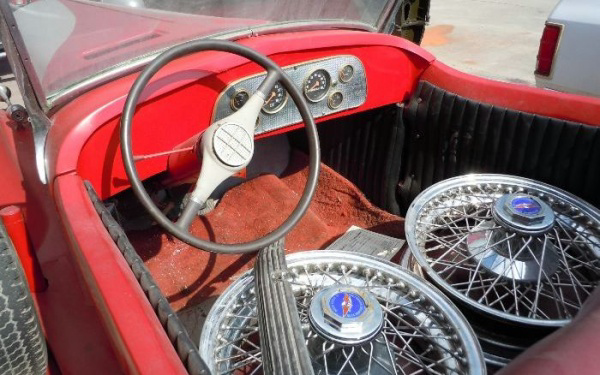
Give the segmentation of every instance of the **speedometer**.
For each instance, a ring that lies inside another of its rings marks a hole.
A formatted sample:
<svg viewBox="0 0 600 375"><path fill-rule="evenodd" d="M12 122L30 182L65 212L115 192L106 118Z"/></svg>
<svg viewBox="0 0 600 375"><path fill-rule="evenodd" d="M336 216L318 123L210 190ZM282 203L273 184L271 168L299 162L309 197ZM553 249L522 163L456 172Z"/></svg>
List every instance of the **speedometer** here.
<svg viewBox="0 0 600 375"><path fill-rule="evenodd" d="M281 84L280 82L277 82L272 89L265 100L265 103L262 108L263 112L269 114L273 114L277 112L283 108L287 101L288 97L287 92Z"/></svg>
<svg viewBox="0 0 600 375"><path fill-rule="evenodd" d="M331 84L331 79L330 75L326 70L322 69L318 69L309 75L306 79L304 83L304 93L307 99L313 102L317 102L321 100L326 96Z"/></svg>

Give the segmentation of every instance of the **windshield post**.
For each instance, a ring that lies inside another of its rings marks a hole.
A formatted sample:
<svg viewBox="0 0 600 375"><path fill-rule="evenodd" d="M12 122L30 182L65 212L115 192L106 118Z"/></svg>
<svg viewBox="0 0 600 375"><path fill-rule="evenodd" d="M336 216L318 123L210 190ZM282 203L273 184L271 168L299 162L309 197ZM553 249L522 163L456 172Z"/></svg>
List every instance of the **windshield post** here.
<svg viewBox="0 0 600 375"><path fill-rule="evenodd" d="M29 116L29 122L31 123L35 152L36 168L41 182L45 184L48 182L46 173L44 149L46 137L50 126L50 122L44 111L45 107L42 104L46 102L38 95L43 95L40 83L37 76L33 71L33 67L30 59L23 45L23 41L18 29L8 1L0 1L0 33L2 37L3 46L6 52L7 57L23 99L24 104Z"/></svg>
<svg viewBox="0 0 600 375"><path fill-rule="evenodd" d="M23 90L26 82L33 88L33 94L38 106L45 109L44 105L45 101L38 76L36 75L30 58L21 35L9 1L0 1L0 10L2 14L2 34L3 44L7 52L10 45L16 49L15 53L8 53L6 54L20 89ZM32 98L32 96L27 95L28 100Z"/></svg>

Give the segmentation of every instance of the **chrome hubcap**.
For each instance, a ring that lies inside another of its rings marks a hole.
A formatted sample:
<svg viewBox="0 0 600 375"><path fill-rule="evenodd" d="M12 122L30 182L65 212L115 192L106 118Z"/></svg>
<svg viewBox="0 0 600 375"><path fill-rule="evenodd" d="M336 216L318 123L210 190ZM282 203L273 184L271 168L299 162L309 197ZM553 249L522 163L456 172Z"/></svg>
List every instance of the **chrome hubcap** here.
<svg viewBox="0 0 600 375"><path fill-rule="evenodd" d="M537 197L525 194L505 194L496 200L492 211L495 221L509 230L524 234L540 235L552 229L554 225L555 215L551 207L543 201Z"/></svg>
<svg viewBox="0 0 600 375"><path fill-rule="evenodd" d="M368 341L378 334L383 325L383 311L377 299L369 293L356 288L333 286L319 291L312 299L309 311L309 319L312 326L318 334L332 342L349 345L357 345Z"/></svg>
<svg viewBox="0 0 600 375"><path fill-rule="evenodd" d="M521 282L526 281L535 281L541 273L551 276L557 271L560 265L560 260L555 247L552 243L542 243L536 240L531 242L528 246L522 246L522 241L520 237L512 237L507 240L507 232L498 229L494 230L495 223L491 221L485 221L475 227L474 233L469 234L466 240L467 249L475 262L480 265L481 270L490 273L503 279L507 278Z"/></svg>
<svg viewBox="0 0 600 375"><path fill-rule="evenodd" d="M503 175L465 175L440 182L423 191L413 202L406 215L406 234L411 253L404 256L402 260L405 267L428 278L454 299L470 318L484 349L487 363L494 367L504 365L527 347L553 330L566 324L574 317L600 281L600 213L596 208L561 190L537 181ZM528 338L528 343L522 342L524 337Z"/></svg>

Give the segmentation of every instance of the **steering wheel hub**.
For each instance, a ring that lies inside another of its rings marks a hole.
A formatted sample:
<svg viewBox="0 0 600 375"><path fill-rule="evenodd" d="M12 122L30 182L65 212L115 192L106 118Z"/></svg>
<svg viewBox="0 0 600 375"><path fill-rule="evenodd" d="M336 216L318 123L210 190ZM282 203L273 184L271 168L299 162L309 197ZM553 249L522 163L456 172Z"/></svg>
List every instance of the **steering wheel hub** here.
<svg viewBox="0 0 600 375"><path fill-rule="evenodd" d="M231 123L227 123L218 127L213 136L213 143L214 153L221 162L230 167L239 167L248 163L252 157L254 149L253 138L242 125Z"/></svg>

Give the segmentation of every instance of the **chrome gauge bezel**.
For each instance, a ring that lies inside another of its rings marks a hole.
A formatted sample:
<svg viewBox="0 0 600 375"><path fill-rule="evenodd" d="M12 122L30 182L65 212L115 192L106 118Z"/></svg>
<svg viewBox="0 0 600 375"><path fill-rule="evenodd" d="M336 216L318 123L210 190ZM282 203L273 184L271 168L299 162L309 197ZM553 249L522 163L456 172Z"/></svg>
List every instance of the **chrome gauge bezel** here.
<svg viewBox="0 0 600 375"><path fill-rule="evenodd" d="M336 109L340 107L343 103L344 97L341 91L335 91L328 96L328 105L330 109ZM340 104L334 105L333 102L333 96L337 94L338 94L342 96L342 98L339 103Z"/></svg>
<svg viewBox="0 0 600 375"><path fill-rule="evenodd" d="M313 115L318 118L342 111L358 108L366 102L367 94L367 78L365 68L360 59L352 55L336 55L293 64L284 67L285 72L291 76L297 86L304 91L302 85L308 75L318 69L325 69L331 77L331 86L329 93L340 90L344 97L343 103L337 109L331 109L328 105L328 101L324 99L318 102L309 101ZM221 92L215 103L212 118L212 122L220 120L234 113L230 105L231 96L238 90L242 88L252 93L257 89L264 78L266 73L257 73L232 82ZM255 134L261 134L295 124L300 123L299 114L294 106L288 101L276 114L270 114L261 110L259 115L261 123ZM339 68L351 64L355 69L353 79L347 83L341 83L338 78Z"/></svg>
<svg viewBox="0 0 600 375"><path fill-rule="evenodd" d="M284 94L284 98L282 103L277 107L273 110L270 110L266 109L264 105L261 109L263 113L271 115L280 112L286 105L288 101L289 97L289 95L287 91L278 81L271 91L272 92L278 84L283 90ZM265 100L265 104L266 106L266 102Z"/></svg>
<svg viewBox="0 0 600 375"><path fill-rule="evenodd" d="M237 95L244 93L248 95L248 99L247 100L250 98L250 94L247 89L241 88L235 91L234 95L231 96L230 103L230 107L233 111L237 111L242 107L237 108L237 107L235 104L235 99Z"/></svg>
<svg viewBox="0 0 600 375"><path fill-rule="evenodd" d="M331 74L324 68L318 68L312 71L311 71L309 75L304 79L302 87L303 92L306 99L313 103L317 103L321 101L328 96L330 90L332 86L332 81ZM307 83L310 78L314 74L319 71L324 72L328 80L327 87L323 94L318 97L314 99L310 97L307 91L306 86L307 88Z"/></svg>
<svg viewBox="0 0 600 375"><path fill-rule="evenodd" d="M338 74L338 78L340 82L345 83L347 83L351 81L354 77L355 73L355 69L353 65L351 64L346 64L348 65L344 65L340 70ZM349 78L345 79L343 78L344 76L344 70L348 67L352 68L352 72Z"/></svg>

